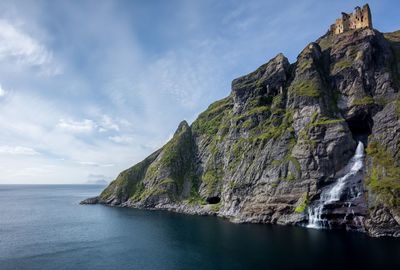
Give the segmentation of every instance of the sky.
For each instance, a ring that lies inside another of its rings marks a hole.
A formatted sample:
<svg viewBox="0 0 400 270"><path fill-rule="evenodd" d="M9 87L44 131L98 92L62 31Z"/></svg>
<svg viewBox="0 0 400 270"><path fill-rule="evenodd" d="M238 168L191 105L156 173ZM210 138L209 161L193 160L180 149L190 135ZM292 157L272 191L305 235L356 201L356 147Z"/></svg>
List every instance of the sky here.
<svg viewBox="0 0 400 270"><path fill-rule="evenodd" d="M83 183L102 179L111 181L123 170L137 163L169 140L180 122L185 119L190 123L212 102L229 95L231 82L235 78L250 72L281 52L292 62L306 45L325 33L341 11L351 12L356 5L364 5L364 1L339 0L253 1L185 0L113 1L109 0L31 1L1 0L0 8L0 184L54 184ZM378 0L369 2L372 12L374 27L383 33L400 29L400 0Z"/></svg>

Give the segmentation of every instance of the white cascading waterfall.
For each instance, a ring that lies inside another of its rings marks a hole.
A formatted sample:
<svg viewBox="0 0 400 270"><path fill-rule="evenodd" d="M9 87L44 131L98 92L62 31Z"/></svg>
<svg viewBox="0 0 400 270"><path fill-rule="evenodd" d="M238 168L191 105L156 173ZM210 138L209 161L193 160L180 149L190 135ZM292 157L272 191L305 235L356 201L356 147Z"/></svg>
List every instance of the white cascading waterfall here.
<svg viewBox="0 0 400 270"><path fill-rule="evenodd" d="M340 178L333 184L329 187L322 191L319 201L313 206L308 208L308 228L323 228L327 227L327 220L322 219L323 209L329 204L340 201L341 196L345 188L347 181L354 176L363 169L364 157L364 147L363 143L359 140L356 150L355 154L348 163L347 167L349 170L344 176ZM359 197L361 194L361 190L350 190L350 196L353 198Z"/></svg>

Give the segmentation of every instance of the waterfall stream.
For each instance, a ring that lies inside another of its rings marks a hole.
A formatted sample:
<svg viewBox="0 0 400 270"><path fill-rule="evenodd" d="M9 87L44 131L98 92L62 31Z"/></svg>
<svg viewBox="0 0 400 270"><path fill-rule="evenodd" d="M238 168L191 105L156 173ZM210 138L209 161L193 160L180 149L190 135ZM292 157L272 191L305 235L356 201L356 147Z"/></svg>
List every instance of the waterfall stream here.
<svg viewBox="0 0 400 270"><path fill-rule="evenodd" d="M355 154L348 163L346 167L348 171L345 175L341 177L333 184L327 188L322 191L320 198L315 205L308 208L308 228L326 228L328 223L327 220L322 218L322 215L325 207L330 204L340 201L342 195L347 185L346 185L351 178L355 177L355 175L363 169L364 153L364 147L363 143L359 140L356 150ZM350 199L356 198L361 195L361 190L355 190L348 186ZM349 202L349 209L351 205Z"/></svg>

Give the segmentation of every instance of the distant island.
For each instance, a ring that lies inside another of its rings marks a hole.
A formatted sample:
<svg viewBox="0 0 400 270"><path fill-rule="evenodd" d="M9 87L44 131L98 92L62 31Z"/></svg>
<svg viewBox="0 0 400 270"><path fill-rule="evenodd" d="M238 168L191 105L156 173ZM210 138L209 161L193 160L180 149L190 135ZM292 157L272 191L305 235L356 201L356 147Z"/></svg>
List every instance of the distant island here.
<svg viewBox="0 0 400 270"><path fill-rule="evenodd" d="M86 182L85 183L85 184L90 185L108 185L109 183L109 182L103 179L98 179L100 180L90 180Z"/></svg>

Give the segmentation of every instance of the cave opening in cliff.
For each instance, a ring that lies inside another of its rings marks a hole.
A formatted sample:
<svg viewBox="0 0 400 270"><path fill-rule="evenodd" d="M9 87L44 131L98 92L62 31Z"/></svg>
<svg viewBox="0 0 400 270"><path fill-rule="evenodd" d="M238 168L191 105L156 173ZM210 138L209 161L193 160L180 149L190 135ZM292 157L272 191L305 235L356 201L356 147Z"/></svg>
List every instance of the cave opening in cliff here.
<svg viewBox="0 0 400 270"><path fill-rule="evenodd" d="M211 196L213 197L208 197L206 200L208 204L215 204L219 203L221 199L220 198L219 196Z"/></svg>
<svg viewBox="0 0 400 270"><path fill-rule="evenodd" d="M367 144L368 136L371 134L373 125L373 121L371 115L369 114L362 114L355 116L347 120L347 123L352 134L354 139L358 141L362 141L366 146Z"/></svg>

